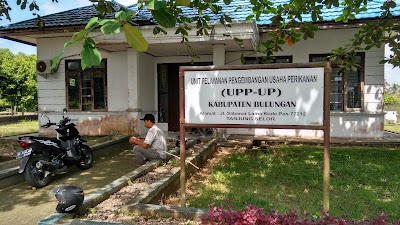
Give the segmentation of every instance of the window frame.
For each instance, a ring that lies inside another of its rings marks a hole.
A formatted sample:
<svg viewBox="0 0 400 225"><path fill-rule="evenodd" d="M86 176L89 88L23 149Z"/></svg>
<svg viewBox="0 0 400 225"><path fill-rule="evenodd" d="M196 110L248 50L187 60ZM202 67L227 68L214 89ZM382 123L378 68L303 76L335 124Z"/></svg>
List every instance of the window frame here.
<svg viewBox="0 0 400 225"><path fill-rule="evenodd" d="M271 64L280 63L284 63L286 62L277 62L275 61L285 59L289 61L287 63L293 63L293 56L291 55L287 55L283 56L273 56L271 62L263 63L262 60L262 56L246 57L244 58L245 62L245 65L260 64ZM251 60L257 61L260 63L246 63Z"/></svg>
<svg viewBox="0 0 400 225"><path fill-rule="evenodd" d="M108 112L108 101L107 68L107 59L103 59L104 68L95 67L89 68L83 70L79 65L79 69L68 69L68 63L73 62L77 62L81 66L81 59L73 59L69 60L65 60L65 80L66 102L66 108L71 112ZM82 88L83 90L82 83L83 79L82 78L84 71L96 72L97 70L103 74L104 92L104 109L95 109L94 104L95 104L94 97L95 99L94 80L92 73L90 78L91 88L91 92L90 96L91 100L91 110L83 110L82 95ZM79 109L71 109L69 103L69 75L78 75L79 83L79 88L78 86L79 91L78 95L79 101Z"/></svg>
<svg viewBox="0 0 400 225"><path fill-rule="evenodd" d="M360 74L360 105L359 109L358 107L351 108L347 106L348 99L348 95L346 92L348 84L347 74L346 71L343 71L343 75L342 94L342 109L340 110L329 110L332 112L363 112L364 110L364 103L365 81L365 52L357 52L357 56L359 56L360 60L359 64L356 65L358 73ZM328 61L330 60L326 59L333 54L310 54L309 57L309 62L316 62L318 61L313 61L313 58L321 57L325 57L327 62ZM340 68L338 63L332 63L331 61L331 67L332 69L336 68ZM332 93L330 91L330 97ZM332 91L332 86L331 89Z"/></svg>

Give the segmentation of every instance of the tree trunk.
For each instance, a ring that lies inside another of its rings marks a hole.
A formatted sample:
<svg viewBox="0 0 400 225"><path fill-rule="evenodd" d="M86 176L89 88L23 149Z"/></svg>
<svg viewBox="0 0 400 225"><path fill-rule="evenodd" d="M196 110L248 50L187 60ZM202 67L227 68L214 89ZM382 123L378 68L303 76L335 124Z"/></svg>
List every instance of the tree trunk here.
<svg viewBox="0 0 400 225"><path fill-rule="evenodd" d="M26 104L24 103L21 105L23 106L22 111L22 116L24 116L25 110L25 108Z"/></svg>

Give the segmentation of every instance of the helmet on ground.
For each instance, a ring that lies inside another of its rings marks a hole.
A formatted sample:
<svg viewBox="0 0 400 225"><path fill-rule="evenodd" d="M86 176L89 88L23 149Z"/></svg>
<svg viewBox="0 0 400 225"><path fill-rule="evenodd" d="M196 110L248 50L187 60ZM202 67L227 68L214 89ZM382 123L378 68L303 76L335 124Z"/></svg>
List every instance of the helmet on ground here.
<svg viewBox="0 0 400 225"><path fill-rule="evenodd" d="M84 194L83 189L80 188L75 186L62 186L55 189L55 196L59 202L56 208L56 211L60 213L72 213L78 211L79 207L83 204L84 198Z"/></svg>

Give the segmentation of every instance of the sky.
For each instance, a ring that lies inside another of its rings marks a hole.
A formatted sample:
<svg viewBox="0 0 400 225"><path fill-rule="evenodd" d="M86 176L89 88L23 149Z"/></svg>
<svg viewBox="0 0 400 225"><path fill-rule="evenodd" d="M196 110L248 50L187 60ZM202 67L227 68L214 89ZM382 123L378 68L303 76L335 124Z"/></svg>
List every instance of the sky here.
<svg viewBox="0 0 400 225"><path fill-rule="evenodd" d="M93 3L88 0L58 0L58 3L54 2L51 0L35 0L39 6L40 11L38 11L38 15L42 16L59 12L90 5ZM20 6L16 6L16 0L8 0L9 5L12 9L10 12L11 21L7 20L4 16L0 22L0 26L8 25L9 24L34 18L36 18L29 9L25 9L24 11L20 10ZM15 54L22 52L26 54L36 54L36 47L2 39L0 37L0 48L8 48ZM136 0L118 0L116 1L124 5L131 5L136 3Z"/></svg>
<svg viewBox="0 0 400 225"><path fill-rule="evenodd" d="M43 16L46 15L75 8L86 6L92 4L89 0L58 0L58 3L53 2L50 0L36 0L40 8L39 15ZM35 17L29 10L25 10L22 12L16 4L16 0L9 0L8 2L12 10L10 14L12 21L9 21L4 18L0 22L0 27L8 24L30 19ZM6 40L0 38L0 48L8 48L15 54L22 52L26 54L36 54L36 47L35 47ZM400 68L393 69L391 65L385 65L385 80L391 85L395 83L400 85ZM131 5L136 3L136 0L116 0L120 3L124 5ZM389 56L390 52L386 45L385 57Z"/></svg>

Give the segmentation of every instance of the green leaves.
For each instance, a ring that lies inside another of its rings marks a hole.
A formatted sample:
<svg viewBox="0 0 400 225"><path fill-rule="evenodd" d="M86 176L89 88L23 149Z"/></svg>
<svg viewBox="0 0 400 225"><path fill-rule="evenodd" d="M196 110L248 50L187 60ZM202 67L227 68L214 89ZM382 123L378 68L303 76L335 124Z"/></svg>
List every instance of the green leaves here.
<svg viewBox="0 0 400 225"><path fill-rule="evenodd" d="M227 5L231 4L232 0L224 0L224 3Z"/></svg>
<svg viewBox="0 0 400 225"><path fill-rule="evenodd" d="M85 42L84 42L82 51L81 52L81 66L84 71L85 68L89 68L96 65L99 65L101 61L101 55L98 49L97 49L95 41L91 38L86 38Z"/></svg>
<svg viewBox="0 0 400 225"><path fill-rule="evenodd" d="M87 30L82 30L78 32L77 32L72 36L71 41L65 43L64 46L64 47L60 53L54 57L52 61L51 68L52 71L56 71L58 62L60 56L64 54L66 48L71 45L77 42L81 41L87 37L89 33L89 31Z"/></svg>
<svg viewBox="0 0 400 225"><path fill-rule="evenodd" d="M120 33L121 29L121 23L119 21L115 20L106 20L102 25L100 29L102 33L107 35L108 34L116 33Z"/></svg>
<svg viewBox="0 0 400 225"><path fill-rule="evenodd" d="M365 0L292 0L286 3L268 0L249 0L250 5L238 5L235 12L251 9L248 15L242 16L248 20L260 20L267 15L274 31L267 31L269 39L261 43L262 53L269 57L282 50L281 45L287 45L291 46L302 39L306 40L314 37L319 27L315 24L323 20L325 9L337 8L342 13L336 18L336 22L348 22L355 19L357 14L367 10L368 4L377 3ZM139 10L143 7L150 11L153 18L159 24L153 27L153 34L167 34L167 29L176 27L175 34L182 36L182 42L188 43L189 29L196 29L196 36L210 36L216 24L209 24L217 18L226 29L233 24L228 12L222 11L226 4L232 6L233 0L225 0L221 1L213 0L138 0ZM112 1L104 0L89 0L96 4L96 8L99 12L99 16L91 19L82 31L76 33L70 41L66 43L61 53L54 58L56 64L60 56L69 45L79 42L83 44L82 54L86 55L85 65L89 66L96 62L100 62L97 57L101 54L95 46L95 37L88 38L93 29L99 29L103 35L117 34L123 31L128 44L133 48L139 51L146 51L149 46L132 18L144 11L134 12L123 8L115 14L115 20L104 16L113 14L117 8ZM394 55L384 61L400 65L399 58L400 50L394 42L400 39L399 34L398 21L394 19L393 13L394 9L398 9L398 1L388 0L390 1L382 1L381 13L377 23L364 25L353 39L351 45L345 46L343 51L363 51L380 46L384 43L390 43ZM21 0L15 0L21 8L33 11L40 10L35 1ZM0 0L0 20L2 15L9 19L8 12L10 8L6 2ZM223 36L232 38L239 46L243 44L227 31ZM193 14L189 15L184 14L185 6L193 10ZM37 24L39 28L44 27L44 23L38 15ZM306 17L311 18L314 24L303 22ZM191 50L189 44L187 49ZM192 27L194 22L196 27Z"/></svg>
<svg viewBox="0 0 400 225"><path fill-rule="evenodd" d="M309 38L314 38L314 33L319 30L319 27L317 25L310 23L304 23L300 25L300 32L304 33L303 34L303 39L306 40Z"/></svg>
<svg viewBox="0 0 400 225"><path fill-rule="evenodd" d="M142 34L137 28L133 26L128 23L125 23L123 26L125 36L129 45L130 46L138 51L147 51L148 45L147 41L144 38Z"/></svg>
<svg viewBox="0 0 400 225"><path fill-rule="evenodd" d="M98 22L99 18L97 17L95 17L91 19L85 27L85 30L87 30L98 24Z"/></svg>
<svg viewBox="0 0 400 225"><path fill-rule="evenodd" d="M22 53L19 53L15 55L8 50L10 49L0 49L0 98L5 100L14 106L15 105L24 104L37 105L37 97L35 101L35 96L37 96L36 65L36 55L26 55Z"/></svg>
<svg viewBox="0 0 400 225"><path fill-rule="evenodd" d="M157 10L165 8L167 6L167 2L166 4L165 0L149 0L151 1L146 1L145 4L147 9L152 10Z"/></svg>
<svg viewBox="0 0 400 225"><path fill-rule="evenodd" d="M90 0L93 2L97 2L97 5L95 5L96 10L97 8L98 13L98 17L103 19L104 17L105 19L106 14L113 14L111 13L115 12L115 6L113 2L114 1L98 0Z"/></svg>
<svg viewBox="0 0 400 225"><path fill-rule="evenodd" d="M152 10L151 13L154 19L162 26L166 28L168 28L175 27L176 23L176 17L167 12L165 9L160 9L156 10Z"/></svg>
<svg viewBox="0 0 400 225"><path fill-rule="evenodd" d="M60 56L64 54L66 48L73 44L83 41L83 44L81 52L81 65L82 69L89 68L96 65L100 64L102 59L101 54L97 47L95 42L94 37L89 37L90 32L94 29L99 28L103 35L116 34L120 33L122 29L125 33L125 37L129 45L130 46L138 51L146 51L148 47L148 43L144 38L142 34L137 28L133 26L132 17L134 15L134 11L120 11L115 14L115 19L99 19L99 17L95 17L91 19L85 27L85 29L75 33L70 41L64 44L64 48L62 50L58 55L53 58L52 63L52 70L55 71L59 60ZM111 6L106 4L102 6L100 5L97 7L107 7ZM161 29L159 30L165 32L165 31Z"/></svg>
<svg viewBox="0 0 400 225"><path fill-rule="evenodd" d="M132 22L132 17L135 13L132 11L120 11L115 14L115 18L119 21L127 21Z"/></svg>
<svg viewBox="0 0 400 225"><path fill-rule="evenodd" d="M190 4L190 0L178 0L175 2L179 5L184 6L189 6Z"/></svg>

